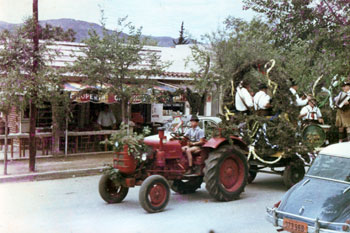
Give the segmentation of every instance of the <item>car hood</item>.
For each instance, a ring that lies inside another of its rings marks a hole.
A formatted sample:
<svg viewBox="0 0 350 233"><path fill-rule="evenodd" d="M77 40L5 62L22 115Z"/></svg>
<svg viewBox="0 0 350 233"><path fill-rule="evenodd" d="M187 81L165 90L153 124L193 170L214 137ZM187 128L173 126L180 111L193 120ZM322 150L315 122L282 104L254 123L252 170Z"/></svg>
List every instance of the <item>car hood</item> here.
<svg viewBox="0 0 350 233"><path fill-rule="evenodd" d="M285 195L282 200L278 210L296 215L314 219L318 218L321 220L331 222L345 222L346 219L350 218L350 184L310 177L305 176L304 179L290 189Z"/></svg>
<svg viewBox="0 0 350 233"><path fill-rule="evenodd" d="M149 142L159 142L160 138L159 140L159 134L154 134L156 135L151 135L144 138L144 141ZM164 137L165 135L168 141L171 137L170 133L172 132L166 131L164 133Z"/></svg>

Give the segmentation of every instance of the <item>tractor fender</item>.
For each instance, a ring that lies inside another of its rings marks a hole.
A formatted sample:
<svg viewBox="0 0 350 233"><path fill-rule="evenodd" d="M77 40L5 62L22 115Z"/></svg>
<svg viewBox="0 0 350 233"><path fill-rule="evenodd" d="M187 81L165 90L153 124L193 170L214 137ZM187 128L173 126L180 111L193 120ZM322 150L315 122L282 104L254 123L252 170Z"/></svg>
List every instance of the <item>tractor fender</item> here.
<svg viewBox="0 0 350 233"><path fill-rule="evenodd" d="M202 147L207 148L215 149L219 147L221 145L228 142L226 138L219 137L217 138L212 138L205 143ZM234 144L238 145L240 148L246 151L248 151L248 147L246 143L239 137L233 136L229 137L233 140Z"/></svg>
<svg viewBox="0 0 350 233"><path fill-rule="evenodd" d="M220 145L226 141L227 141L226 138L219 137L221 138L212 138L205 143L202 147L206 148L210 148L215 149L220 146Z"/></svg>

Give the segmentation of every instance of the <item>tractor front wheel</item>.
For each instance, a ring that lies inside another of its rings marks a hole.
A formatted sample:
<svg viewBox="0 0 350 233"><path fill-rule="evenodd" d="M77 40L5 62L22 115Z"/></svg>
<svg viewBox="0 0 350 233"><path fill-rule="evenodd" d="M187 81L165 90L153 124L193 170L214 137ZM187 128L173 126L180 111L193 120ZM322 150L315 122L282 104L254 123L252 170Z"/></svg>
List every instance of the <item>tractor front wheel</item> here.
<svg viewBox="0 0 350 233"><path fill-rule="evenodd" d="M210 194L212 196L219 201L230 201L238 198L243 191L247 183L248 173L248 167L246 159L244 155L234 146L225 145L220 147L220 148L209 153L209 157L205 163L204 174L204 179L206 184L206 188Z"/></svg>
<svg viewBox="0 0 350 233"><path fill-rule="evenodd" d="M199 188L200 188L203 181L203 177L194 177L194 178L187 180L174 180L171 185L171 189L175 192L182 194L186 194L193 193Z"/></svg>
<svg viewBox="0 0 350 233"><path fill-rule="evenodd" d="M152 213L159 212L163 210L166 206L168 204L170 193L170 189L169 185L167 181L163 176L157 175L153 175L148 177L143 181L139 193L139 201L141 205L147 212Z"/></svg>
<svg viewBox="0 0 350 233"><path fill-rule="evenodd" d="M126 197L129 188L118 185L117 183L110 179L110 176L105 174L101 178L99 182L99 192L102 199L108 203L119 203Z"/></svg>

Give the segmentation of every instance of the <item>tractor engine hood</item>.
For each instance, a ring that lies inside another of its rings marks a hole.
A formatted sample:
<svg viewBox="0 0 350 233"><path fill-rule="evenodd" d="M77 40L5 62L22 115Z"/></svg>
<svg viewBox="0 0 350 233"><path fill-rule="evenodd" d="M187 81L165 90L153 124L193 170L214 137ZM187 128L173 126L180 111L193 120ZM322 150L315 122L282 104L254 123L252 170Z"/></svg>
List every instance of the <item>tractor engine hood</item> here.
<svg viewBox="0 0 350 233"><path fill-rule="evenodd" d="M350 184L327 180L320 178L309 177L305 176L304 179L290 189L283 198L278 210L304 217L314 218L318 218L323 221L344 223L350 216L350 208L349 204L350 198Z"/></svg>
<svg viewBox="0 0 350 233"><path fill-rule="evenodd" d="M165 141L163 143L163 149L165 152L167 158L170 157L180 158L182 155L182 147L179 140L168 140L170 138L170 134L169 137L167 135L167 140ZM154 135L152 136L147 137L144 139L144 143L149 146L154 150L160 149L160 140L158 135Z"/></svg>

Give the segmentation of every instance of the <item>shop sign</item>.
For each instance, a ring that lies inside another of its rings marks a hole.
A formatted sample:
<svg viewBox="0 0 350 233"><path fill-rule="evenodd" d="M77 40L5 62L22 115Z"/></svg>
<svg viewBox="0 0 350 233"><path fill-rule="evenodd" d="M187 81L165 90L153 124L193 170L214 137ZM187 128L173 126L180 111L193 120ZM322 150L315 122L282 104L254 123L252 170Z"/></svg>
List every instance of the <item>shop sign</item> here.
<svg viewBox="0 0 350 233"><path fill-rule="evenodd" d="M146 95L134 95L131 99L131 103L134 104L145 103L149 103L150 101L150 96L145 94Z"/></svg>

